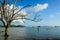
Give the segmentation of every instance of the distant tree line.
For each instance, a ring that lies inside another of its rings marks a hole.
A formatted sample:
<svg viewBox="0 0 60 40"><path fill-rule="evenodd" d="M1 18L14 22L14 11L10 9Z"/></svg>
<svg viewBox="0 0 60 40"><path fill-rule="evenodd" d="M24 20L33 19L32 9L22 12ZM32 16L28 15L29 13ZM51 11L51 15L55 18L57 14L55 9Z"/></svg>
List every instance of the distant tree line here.
<svg viewBox="0 0 60 40"><path fill-rule="evenodd" d="M23 25L10 25L10 27L26 27ZM0 27L5 27L2 25L0 25Z"/></svg>

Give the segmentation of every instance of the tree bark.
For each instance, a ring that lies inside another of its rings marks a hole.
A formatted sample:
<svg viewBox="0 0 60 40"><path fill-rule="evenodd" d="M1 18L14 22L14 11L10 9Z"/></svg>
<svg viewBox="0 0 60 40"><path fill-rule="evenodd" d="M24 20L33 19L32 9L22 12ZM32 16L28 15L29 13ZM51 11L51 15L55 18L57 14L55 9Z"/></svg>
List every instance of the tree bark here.
<svg viewBox="0 0 60 40"><path fill-rule="evenodd" d="M5 40L8 40L8 35L10 24L11 23L7 24L7 26L5 28Z"/></svg>

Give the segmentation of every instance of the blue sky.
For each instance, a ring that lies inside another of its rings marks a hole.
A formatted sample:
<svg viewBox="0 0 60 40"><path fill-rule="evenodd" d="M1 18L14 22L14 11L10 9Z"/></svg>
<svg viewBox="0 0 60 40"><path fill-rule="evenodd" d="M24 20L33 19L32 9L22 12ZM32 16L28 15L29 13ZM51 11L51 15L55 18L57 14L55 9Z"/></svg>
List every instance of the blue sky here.
<svg viewBox="0 0 60 40"><path fill-rule="evenodd" d="M59 26L60 26L60 0L24 0L21 2L19 2L15 5L20 6L24 6L28 4L32 5L30 6L36 6L34 5L41 4L42 5L46 3L48 4L48 7L47 8L43 10L38 12L41 16L40 18L44 19L43 20L36 23L37 22L27 21L22 25L36 25L49 26L56 26L54 25ZM16 22L15 24L17 24Z"/></svg>
<svg viewBox="0 0 60 40"><path fill-rule="evenodd" d="M31 14L32 13L33 15L34 13L39 13L41 16L40 17L43 20L38 22L33 22L28 20L28 21L25 21L25 23L23 24L23 23L18 22L17 20L17 21L11 24L16 24L16 25L22 24L22 25L28 25L29 26L29 25L34 25L35 26L35 25L41 25L41 26L55 26L56 25L56 26L60 26L60 0L22 0L21 2L17 2L16 6L25 6L25 5L30 4L32 6L32 11L31 10L29 10ZM40 10L39 8L41 8L39 7L38 9L36 8L37 10L33 10L34 7L38 6L38 5L42 5L43 9ZM43 5L48 4L48 6L46 6L46 8L43 7ZM38 12L34 12L38 10ZM12 0L10 0L12 2ZM27 8L28 10L29 8ZM32 16L30 18L32 18ZM26 8L25 11L26 11ZM29 13L29 12L28 12Z"/></svg>

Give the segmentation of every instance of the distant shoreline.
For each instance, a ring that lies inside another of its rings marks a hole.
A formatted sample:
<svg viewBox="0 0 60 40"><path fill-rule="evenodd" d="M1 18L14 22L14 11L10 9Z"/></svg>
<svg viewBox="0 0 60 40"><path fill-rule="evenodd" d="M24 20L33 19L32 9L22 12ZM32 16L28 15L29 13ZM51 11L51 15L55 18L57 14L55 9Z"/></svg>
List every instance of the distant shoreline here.
<svg viewBox="0 0 60 40"><path fill-rule="evenodd" d="M9 27L26 27L23 25L12 25ZM5 27L1 25L0 25L0 27Z"/></svg>

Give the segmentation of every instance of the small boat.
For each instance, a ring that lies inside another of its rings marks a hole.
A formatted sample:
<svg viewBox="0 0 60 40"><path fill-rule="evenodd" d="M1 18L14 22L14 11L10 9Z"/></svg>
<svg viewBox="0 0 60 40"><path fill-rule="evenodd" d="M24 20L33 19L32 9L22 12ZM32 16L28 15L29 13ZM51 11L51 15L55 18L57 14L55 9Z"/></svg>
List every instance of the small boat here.
<svg viewBox="0 0 60 40"><path fill-rule="evenodd" d="M39 27L41 26L36 26Z"/></svg>
<svg viewBox="0 0 60 40"><path fill-rule="evenodd" d="M54 26L55 28L59 26Z"/></svg>

